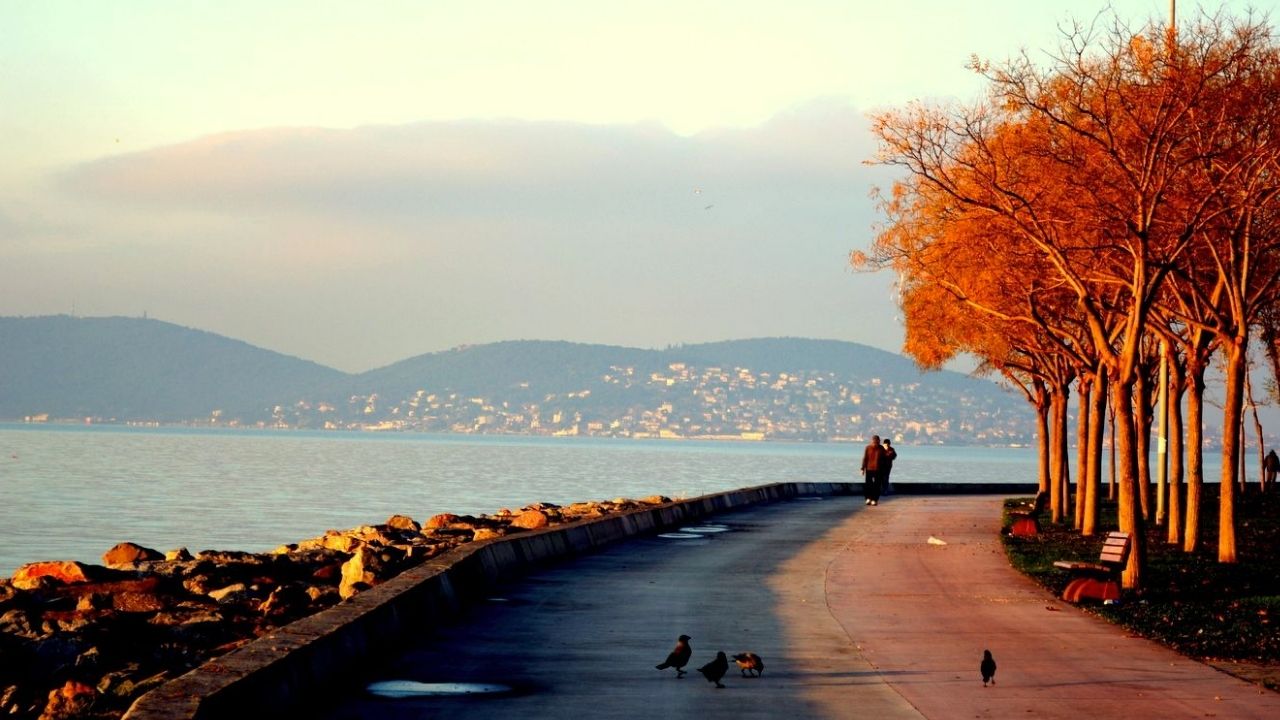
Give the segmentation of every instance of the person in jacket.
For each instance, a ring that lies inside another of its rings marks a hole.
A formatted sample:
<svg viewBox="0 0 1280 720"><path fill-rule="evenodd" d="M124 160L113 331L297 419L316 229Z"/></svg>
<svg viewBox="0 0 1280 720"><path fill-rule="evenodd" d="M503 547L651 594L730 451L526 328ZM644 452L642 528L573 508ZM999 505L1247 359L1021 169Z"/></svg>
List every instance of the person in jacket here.
<svg viewBox="0 0 1280 720"><path fill-rule="evenodd" d="M865 504L873 506L878 504L881 491L881 480L884 462L884 451L879 435L873 435L870 443L865 447L861 465L861 471L864 476L864 490Z"/></svg>
<svg viewBox="0 0 1280 720"><path fill-rule="evenodd" d="M882 480L881 494L891 494L890 477L894 461L897 456L896 450L892 447L890 438L885 437L882 444L884 452L882 460L883 469L881 474Z"/></svg>

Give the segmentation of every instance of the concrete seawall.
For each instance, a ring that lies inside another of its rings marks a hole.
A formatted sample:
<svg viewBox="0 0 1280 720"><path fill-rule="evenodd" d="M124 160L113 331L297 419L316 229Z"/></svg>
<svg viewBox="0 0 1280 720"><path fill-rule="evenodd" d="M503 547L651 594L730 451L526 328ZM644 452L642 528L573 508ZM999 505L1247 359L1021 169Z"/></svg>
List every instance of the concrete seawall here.
<svg viewBox="0 0 1280 720"><path fill-rule="evenodd" d="M726 511L801 497L861 493L861 483L779 483L700 497L523 534L470 543L428 561L341 604L291 624L213 660L139 698L124 717L131 720L198 719L277 713L314 698L316 693L359 666L366 658L395 649L403 639L457 616L466 606L485 597L500 583L517 578L542 565L588 553L621 540L664 531ZM895 483L895 491L903 494L962 493L1031 494L1037 489L1031 484L990 484L954 485Z"/></svg>

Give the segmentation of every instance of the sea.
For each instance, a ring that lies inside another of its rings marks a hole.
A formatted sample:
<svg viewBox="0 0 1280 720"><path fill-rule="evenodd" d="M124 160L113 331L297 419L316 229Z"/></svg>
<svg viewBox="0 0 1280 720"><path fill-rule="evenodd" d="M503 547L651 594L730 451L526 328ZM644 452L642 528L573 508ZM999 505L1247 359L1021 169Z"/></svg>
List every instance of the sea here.
<svg viewBox="0 0 1280 720"><path fill-rule="evenodd" d="M71 559L94 564L116 542L130 541L162 551L175 548L262 551L338 529L378 523L397 513L422 521L436 513L479 514L541 502L557 503L664 495L679 498L781 481L843 482L857 480L862 444L656 440L277 430L225 430L165 427L0 424L0 577L7 577L24 562ZM893 471L894 482L1036 482L1035 449L903 445Z"/></svg>

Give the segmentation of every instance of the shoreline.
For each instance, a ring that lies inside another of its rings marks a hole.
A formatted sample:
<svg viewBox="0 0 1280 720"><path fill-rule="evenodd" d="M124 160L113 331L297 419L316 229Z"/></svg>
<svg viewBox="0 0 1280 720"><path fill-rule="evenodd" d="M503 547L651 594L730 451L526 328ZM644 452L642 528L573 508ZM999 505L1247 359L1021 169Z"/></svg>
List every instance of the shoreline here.
<svg viewBox="0 0 1280 720"><path fill-rule="evenodd" d="M0 685L0 714L28 717L93 706L97 717L119 716L136 698L187 671L291 623L342 604L412 568L465 545L663 505L671 499L657 495L646 499L580 502L564 506L542 503L475 516L440 513L420 524L406 515L393 515L384 523L337 530L261 553L207 550L192 555L185 547L163 552L124 541L103 554L101 565L66 560L25 563L7 579L0 579L0 668L8 668Z"/></svg>

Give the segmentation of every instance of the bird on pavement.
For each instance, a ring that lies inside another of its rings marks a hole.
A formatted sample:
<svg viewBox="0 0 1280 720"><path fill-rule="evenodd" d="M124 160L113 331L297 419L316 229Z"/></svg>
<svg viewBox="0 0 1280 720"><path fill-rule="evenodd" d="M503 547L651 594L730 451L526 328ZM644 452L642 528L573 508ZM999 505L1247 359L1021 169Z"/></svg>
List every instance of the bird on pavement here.
<svg viewBox="0 0 1280 720"><path fill-rule="evenodd" d="M709 663L699 668L698 672L702 673L708 682L714 683L716 688L725 688L720 682L728 670L728 660L724 651L719 651L715 659Z"/></svg>
<svg viewBox="0 0 1280 720"><path fill-rule="evenodd" d="M733 656L734 660L739 667L744 678L750 672L757 676L761 675L764 668L764 664L761 658L753 652L743 652Z"/></svg>
<svg viewBox="0 0 1280 720"><path fill-rule="evenodd" d="M664 662L655 666L655 668L661 670L671 667L676 669L678 679L683 677L687 672L682 668L687 665L692 655L692 649L688 642L692 638L682 634L678 638L675 646Z"/></svg>
<svg viewBox="0 0 1280 720"><path fill-rule="evenodd" d="M990 681L991 685L995 683L996 664L990 650L984 650L984 655L980 667L984 688Z"/></svg>

